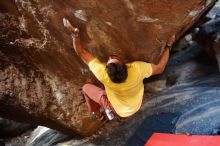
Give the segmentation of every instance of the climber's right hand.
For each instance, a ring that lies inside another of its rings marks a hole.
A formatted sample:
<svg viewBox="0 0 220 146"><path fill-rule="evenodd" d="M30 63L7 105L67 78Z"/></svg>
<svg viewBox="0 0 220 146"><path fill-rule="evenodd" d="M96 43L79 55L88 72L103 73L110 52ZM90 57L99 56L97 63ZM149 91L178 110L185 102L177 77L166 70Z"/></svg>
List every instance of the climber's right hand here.
<svg viewBox="0 0 220 146"><path fill-rule="evenodd" d="M166 45L171 46L172 46L175 41L176 37L175 39L175 34L174 34L169 38L168 39L166 43Z"/></svg>
<svg viewBox="0 0 220 146"><path fill-rule="evenodd" d="M68 19L64 18L63 19L64 28L65 26L71 33L72 37L78 37L79 35L79 29L77 27L73 27L71 23L70 23Z"/></svg>

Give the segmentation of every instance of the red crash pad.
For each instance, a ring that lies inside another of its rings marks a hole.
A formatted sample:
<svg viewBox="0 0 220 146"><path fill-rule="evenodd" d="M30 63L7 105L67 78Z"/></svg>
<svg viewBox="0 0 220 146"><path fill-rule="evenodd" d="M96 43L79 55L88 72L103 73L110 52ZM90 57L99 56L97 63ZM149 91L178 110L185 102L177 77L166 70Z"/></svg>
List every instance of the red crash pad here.
<svg viewBox="0 0 220 146"><path fill-rule="evenodd" d="M220 146L220 136L216 136L192 135L184 135L172 134L158 133L154 133L151 137L146 143L145 146Z"/></svg>

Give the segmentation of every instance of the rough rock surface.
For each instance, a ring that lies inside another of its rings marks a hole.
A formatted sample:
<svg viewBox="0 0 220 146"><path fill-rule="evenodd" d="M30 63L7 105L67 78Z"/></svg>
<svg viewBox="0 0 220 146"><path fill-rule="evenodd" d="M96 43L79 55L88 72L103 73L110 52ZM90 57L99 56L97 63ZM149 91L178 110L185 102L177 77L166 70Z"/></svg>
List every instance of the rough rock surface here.
<svg viewBox="0 0 220 146"><path fill-rule="evenodd" d="M96 0L91 1L87 0L80 1L74 0L66 0L58 1L50 0L46 1L40 0L9 0L7 1L0 1L0 79L0 116L33 123L50 127L64 132L69 134L80 133L80 119L88 114L87 109L81 94L81 86L87 82L97 82L94 77L74 52L71 45L71 40L67 32L62 25L62 18L66 17L81 30L81 37L84 47L103 61L106 61L108 55L115 54L121 57L126 61L141 60L157 63L167 38L176 32L178 38L196 22L207 10L212 7L217 0L173 0L169 1L165 0L141 0L137 2L133 0L104 0L100 1Z"/></svg>
<svg viewBox="0 0 220 146"><path fill-rule="evenodd" d="M209 57L214 58L214 57L217 59L219 67L219 71L220 69L220 8L218 7L214 7L207 16L206 19L207 19L206 22L197 28L198 31L194 34L193 39L201 45L205 47L206 51L209 55Z"/></svg>

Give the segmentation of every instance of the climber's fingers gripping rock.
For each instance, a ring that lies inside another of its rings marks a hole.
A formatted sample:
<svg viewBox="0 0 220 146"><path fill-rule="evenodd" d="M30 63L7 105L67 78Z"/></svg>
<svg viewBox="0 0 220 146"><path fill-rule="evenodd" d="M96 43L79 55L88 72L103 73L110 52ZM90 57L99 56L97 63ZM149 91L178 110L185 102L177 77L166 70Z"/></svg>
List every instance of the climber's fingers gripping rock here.
<svg viewBox="0 0 220 146"><path fill-rule="evenodd" d="M79 35L79 29L77 27L73 27L71 23L70 23L68 19L64 18L63 19L64 28L65 26L71 33L72 37L78 37Z"/></svg>

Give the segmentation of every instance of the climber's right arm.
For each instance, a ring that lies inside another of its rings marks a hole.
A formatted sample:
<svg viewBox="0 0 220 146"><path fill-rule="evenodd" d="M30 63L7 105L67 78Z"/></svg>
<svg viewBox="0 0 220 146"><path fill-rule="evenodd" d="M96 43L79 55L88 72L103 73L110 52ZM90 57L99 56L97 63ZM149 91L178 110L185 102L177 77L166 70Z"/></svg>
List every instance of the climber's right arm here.
<svg viewBox="0 0 220 146"><path fill-rule="evenodd" d="M164 51L162 55L158 64L155 64L151 63L152 71L152 75L157 75L163 73L163 72L165 68L169 58L170 50L172 46L175 41L175 35L173 35L167 40L166 45L164 49Z"/></svg>
<svg viewBox="0 0 220 146"><path fill-rule="evenodd" d="M151 63L152 71L152 75L157 75L163 73L164 70L169 58L169 48L165 48L165 49L162 55L158 64L155 64Z"/></svg>

